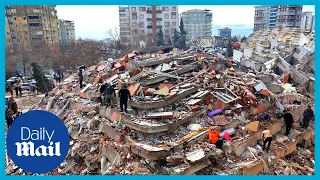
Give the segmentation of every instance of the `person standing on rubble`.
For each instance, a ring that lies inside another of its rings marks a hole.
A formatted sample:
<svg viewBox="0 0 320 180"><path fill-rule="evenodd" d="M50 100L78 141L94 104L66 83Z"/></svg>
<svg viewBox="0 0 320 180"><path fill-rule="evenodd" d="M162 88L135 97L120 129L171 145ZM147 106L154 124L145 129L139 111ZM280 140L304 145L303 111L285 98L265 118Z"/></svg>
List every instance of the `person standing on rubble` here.
<svg viewBox="0 0 320 180"><path fill-rule="evenodd" d="M103 84L100 88L101 100L102 107L103 106L105 105L104 98L104 93L107 87L107 83Z"/></svg>
<svg viewBox="0 0 320 180"><path fill-rule="evenodd" d="M264 152L265 148L267 153L269 151L272 139L272 135L270 130L267 129L263 131L261 136L262 142L263 140L263 145L262 149ZM267 144L268 142L268 146L266 146Z"/></svg>
<svg viewBox="0 0 320 180"><path fill-rule="evenodd" d="M308 105L308 108L304 111L303 115L302 126L304 129L307 129L309 125L310 120L314 117L314 113L312 109L311 110L311 105Z"/></svg>
<svg viewBox="0 0 320 180"><path fill-rule="evenodd" d="M83 78L82 70L80 69L79 68L79 73L78 74L79 78L80 88L82 88Z"/></svg>
<svg viewBox="0 0 320 180"><path fill-rule="evenodd" d="M107 102L109 104L110 101L110 106L114 105L113 104L113 98L117 98L116 97L116 95L115 90L112 85L107 84L107 86L104 93L104 96L106 100L103 102ZM114 97L113 96L114 94Z"/></svg>
<svg viewBox="0 0 320 180"><path fill-rule="evenodd" d="M120 102L120 109L122 113L123 111L123 105L124 107L125 112L127 112L127 107L128 97L131 101L131 97L129 89L128 91L126 84L119 92Z"/></svg>
<svg viewBox="0 0 320 180"><path fill-rule="evenodd" d="M284 135L288 136L290 132L293 122L294 122L292 114L285 109L284 111L283 109L283 113L285 113L280 117L284 117L284 119L286 127L286 133Z"/></svg>

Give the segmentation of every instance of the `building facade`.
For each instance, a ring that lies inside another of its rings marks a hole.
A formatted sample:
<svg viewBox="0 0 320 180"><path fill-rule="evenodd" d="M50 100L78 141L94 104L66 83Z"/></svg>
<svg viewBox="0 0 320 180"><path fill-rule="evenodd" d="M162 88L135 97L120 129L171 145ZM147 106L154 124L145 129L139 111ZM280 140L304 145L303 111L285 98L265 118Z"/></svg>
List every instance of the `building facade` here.
<svg viewBox="0 0 320 180"><path fill-rule="evenodd" d="M193 10L188 10L184 12L181 13L181 19L183 20L185 31L186 29L187 35L187 39L189 40L193 38L208 38L212 37L212 13L208 10L203 10L195 9Z"/></svg>
<svg viewBox="0 0 320 180"><path fill-rule="evenodd" d="M219 29L218 30L218 35L222 37L230 38L231 36L231 32L232 30L230 28L226 27L227 28Z"/></svg>
<svg viewBox="0 0 320 180"><path fill-rule="evenodd" d="M278 6L277 17L277 21L276 26L289 27L300 27L301 25L302 7L304 6L300 5L280 5L282 6Z"/></svg>
<svg viewBox="0 0 320 180"><path fill-rule="evenodd" d="M38 48L44 45L50 45L58 43L60 39L59 35L59 31L57 13L54 6L6 6L5 11L6 12L5 17L6 41L6 51L9 53L13 53L20 49L27 49L32 50L32 48Z"/></svg>
<svg viewBox="0 0 320 180"><path fill-rule="evenodd" d="M270 8L269 23L269 28L273 28L276 27L276 22L277 16L278 6L271 6Z"/></svg>
<svg viewBox="0 0 320 180"><path fill-rule="evenodd" d="M178 6L119 6L119 15L120 33L120 37L122 42L129 43L139 43L140 40L144 40L143 37L152 37L152 40L155 41L157 37L157 31L161 28L163 32L165 40L172 37L175 30L177 30L179 25Z"/></svg>
<svg viewBox="0 0 320 180"><path fill-rule="evenodd" d="M75 41L75 29L74 22L69 20L59 20L60 38L60 46L62 51L66 51L67 50L69 45Z"/></svg>
<svg viewBox="0 0 320 180"><path fill-rule="evenodd" d="M302 6L300 5L279 5L277 6L255 6L254 23L254 30L255 30L278 27L280 26L285 27L300 27L301 25Z"/></svg>
<svg viewBox="0 0 320 180"><path fill-rule="evenodd" d="M304 12L302 13L301 24L301 28L308 30L312 30L313 29L314 17L312 12Z"/></svg>
<svg viewBox="0 0 320 180"><path fill-rule="evenodd" d="M254 30L269 28L270 16L271 6L255 6L254 23Z"/></svg>

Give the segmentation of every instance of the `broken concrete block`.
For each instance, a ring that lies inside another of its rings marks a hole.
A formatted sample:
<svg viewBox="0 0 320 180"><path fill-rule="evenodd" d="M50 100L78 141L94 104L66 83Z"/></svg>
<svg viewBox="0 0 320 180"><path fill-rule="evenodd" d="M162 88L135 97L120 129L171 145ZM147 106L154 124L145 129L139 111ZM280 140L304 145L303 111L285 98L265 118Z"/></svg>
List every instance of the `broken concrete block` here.
<svg viewBox="0 0 320 180"><path fill-rule="evenodd" d="M273 93L277 94L282 93L283 90L282 89L281 85L275 84L270 84L268 85L267 86L268 90L272 92Z"/></svg>

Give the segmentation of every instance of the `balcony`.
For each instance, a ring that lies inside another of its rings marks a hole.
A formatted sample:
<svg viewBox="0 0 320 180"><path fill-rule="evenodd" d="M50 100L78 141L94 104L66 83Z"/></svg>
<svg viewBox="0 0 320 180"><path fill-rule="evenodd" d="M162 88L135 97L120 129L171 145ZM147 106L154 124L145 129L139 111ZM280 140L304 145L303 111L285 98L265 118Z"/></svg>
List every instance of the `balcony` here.
<svg viewBox="0 0 320 180"><path fill-rule="evenodd" d="M157 21L162 21L162 18L156 18Z"/></svg>
<svg viewBox="0 0 320 180"><path fill-rule="evenodd" d="M156 13L162 13L162 10L156 10Z"/></svg>
<svg viewBox="0 0 320 180"><path fill-rule="evenodd" d="M152 29L152 25L148 25L147 28L148 29Z"/></svg>
<svg viewBox="0 0 320 180"><path fill-rule="evenodd" d="M148 13L152 13L152 9L148 9L146 12Z"/></svg>
<svg viewBox="0 0 320 180"><path fill-rule="evenodd" d="M152 21L152 18L147 18L147 21Z"/></svg>
<svg viewBox="0 0 320 180"><path fill-rule="evenodd" d="M162 28L162 25L157 25L157 29L160 28Z"/></svg>

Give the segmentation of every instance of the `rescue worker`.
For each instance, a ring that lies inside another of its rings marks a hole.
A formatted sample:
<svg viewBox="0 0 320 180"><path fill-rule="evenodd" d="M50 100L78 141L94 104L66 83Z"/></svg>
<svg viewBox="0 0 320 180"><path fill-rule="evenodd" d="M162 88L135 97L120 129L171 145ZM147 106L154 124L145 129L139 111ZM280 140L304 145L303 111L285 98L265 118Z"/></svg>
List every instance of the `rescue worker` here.
<svg viewBox="0 0 320 180"><path fill-rule="evenodd" d="M82 88L83 78L82 70L80 68L79 70L79 74L78 72L79 80L80 88Z"/></svg>
<svg viewBox="0 0 320 180"><path fill-rule="evenodd" d="M272 139L272 135L270 130L267 129L263 131L261 136L262 142L263 140L263 145L262 149L264 152L265 148L267 153L269 151ZM268 142L268 147L267 145Z"/></svg>
<svg viewBox="0 0 320 180"><path fill-rule="evenodd" d="M310 105L308 105L308 108L304 111L303 115L302 126L304 129L307 129L309 125L310 121L314 116L314 114L313 110L312 110Z"/></svg>
<svg viewBox="0 0 320 180"><path fill-rule="evenodd" d="M286 127L286 133L284 135L288 136L290 132L293 122L294 122L292 114L285 109L284 111L283 109L283 113L285 113L280 117L284 117L284 119Z"/></svg>
<svg viewBox="0 0 320 180"><path fill-rule="evenodd" d="M124 107L124 111L127 112L127 107L128 97L131 101L131 97L129 89L128 91L126 84L119 92L120 104L120 109L122 113L123 111L123 105Z"/></svg>
<svg viewBox="0 0 320 180"><path fill-rule="evenodd" d="M101 99L101 103L103 107L105 105L104 98L104 93L107 87L107 84L103 84L100 88L100 92L101 96L100 95Z"/></svg>
<svg viewBox="0 0 320 180"><path fill-rule="evenodd" d="M111 107L113 104L113 98L117 98L116 97L116 94L114 89L113 86L107 84L107 88L105 90L104 94L105 98L105 102L107 102L109 106L109 103ZM113 96L114 94L114 97Z"/></svg>

